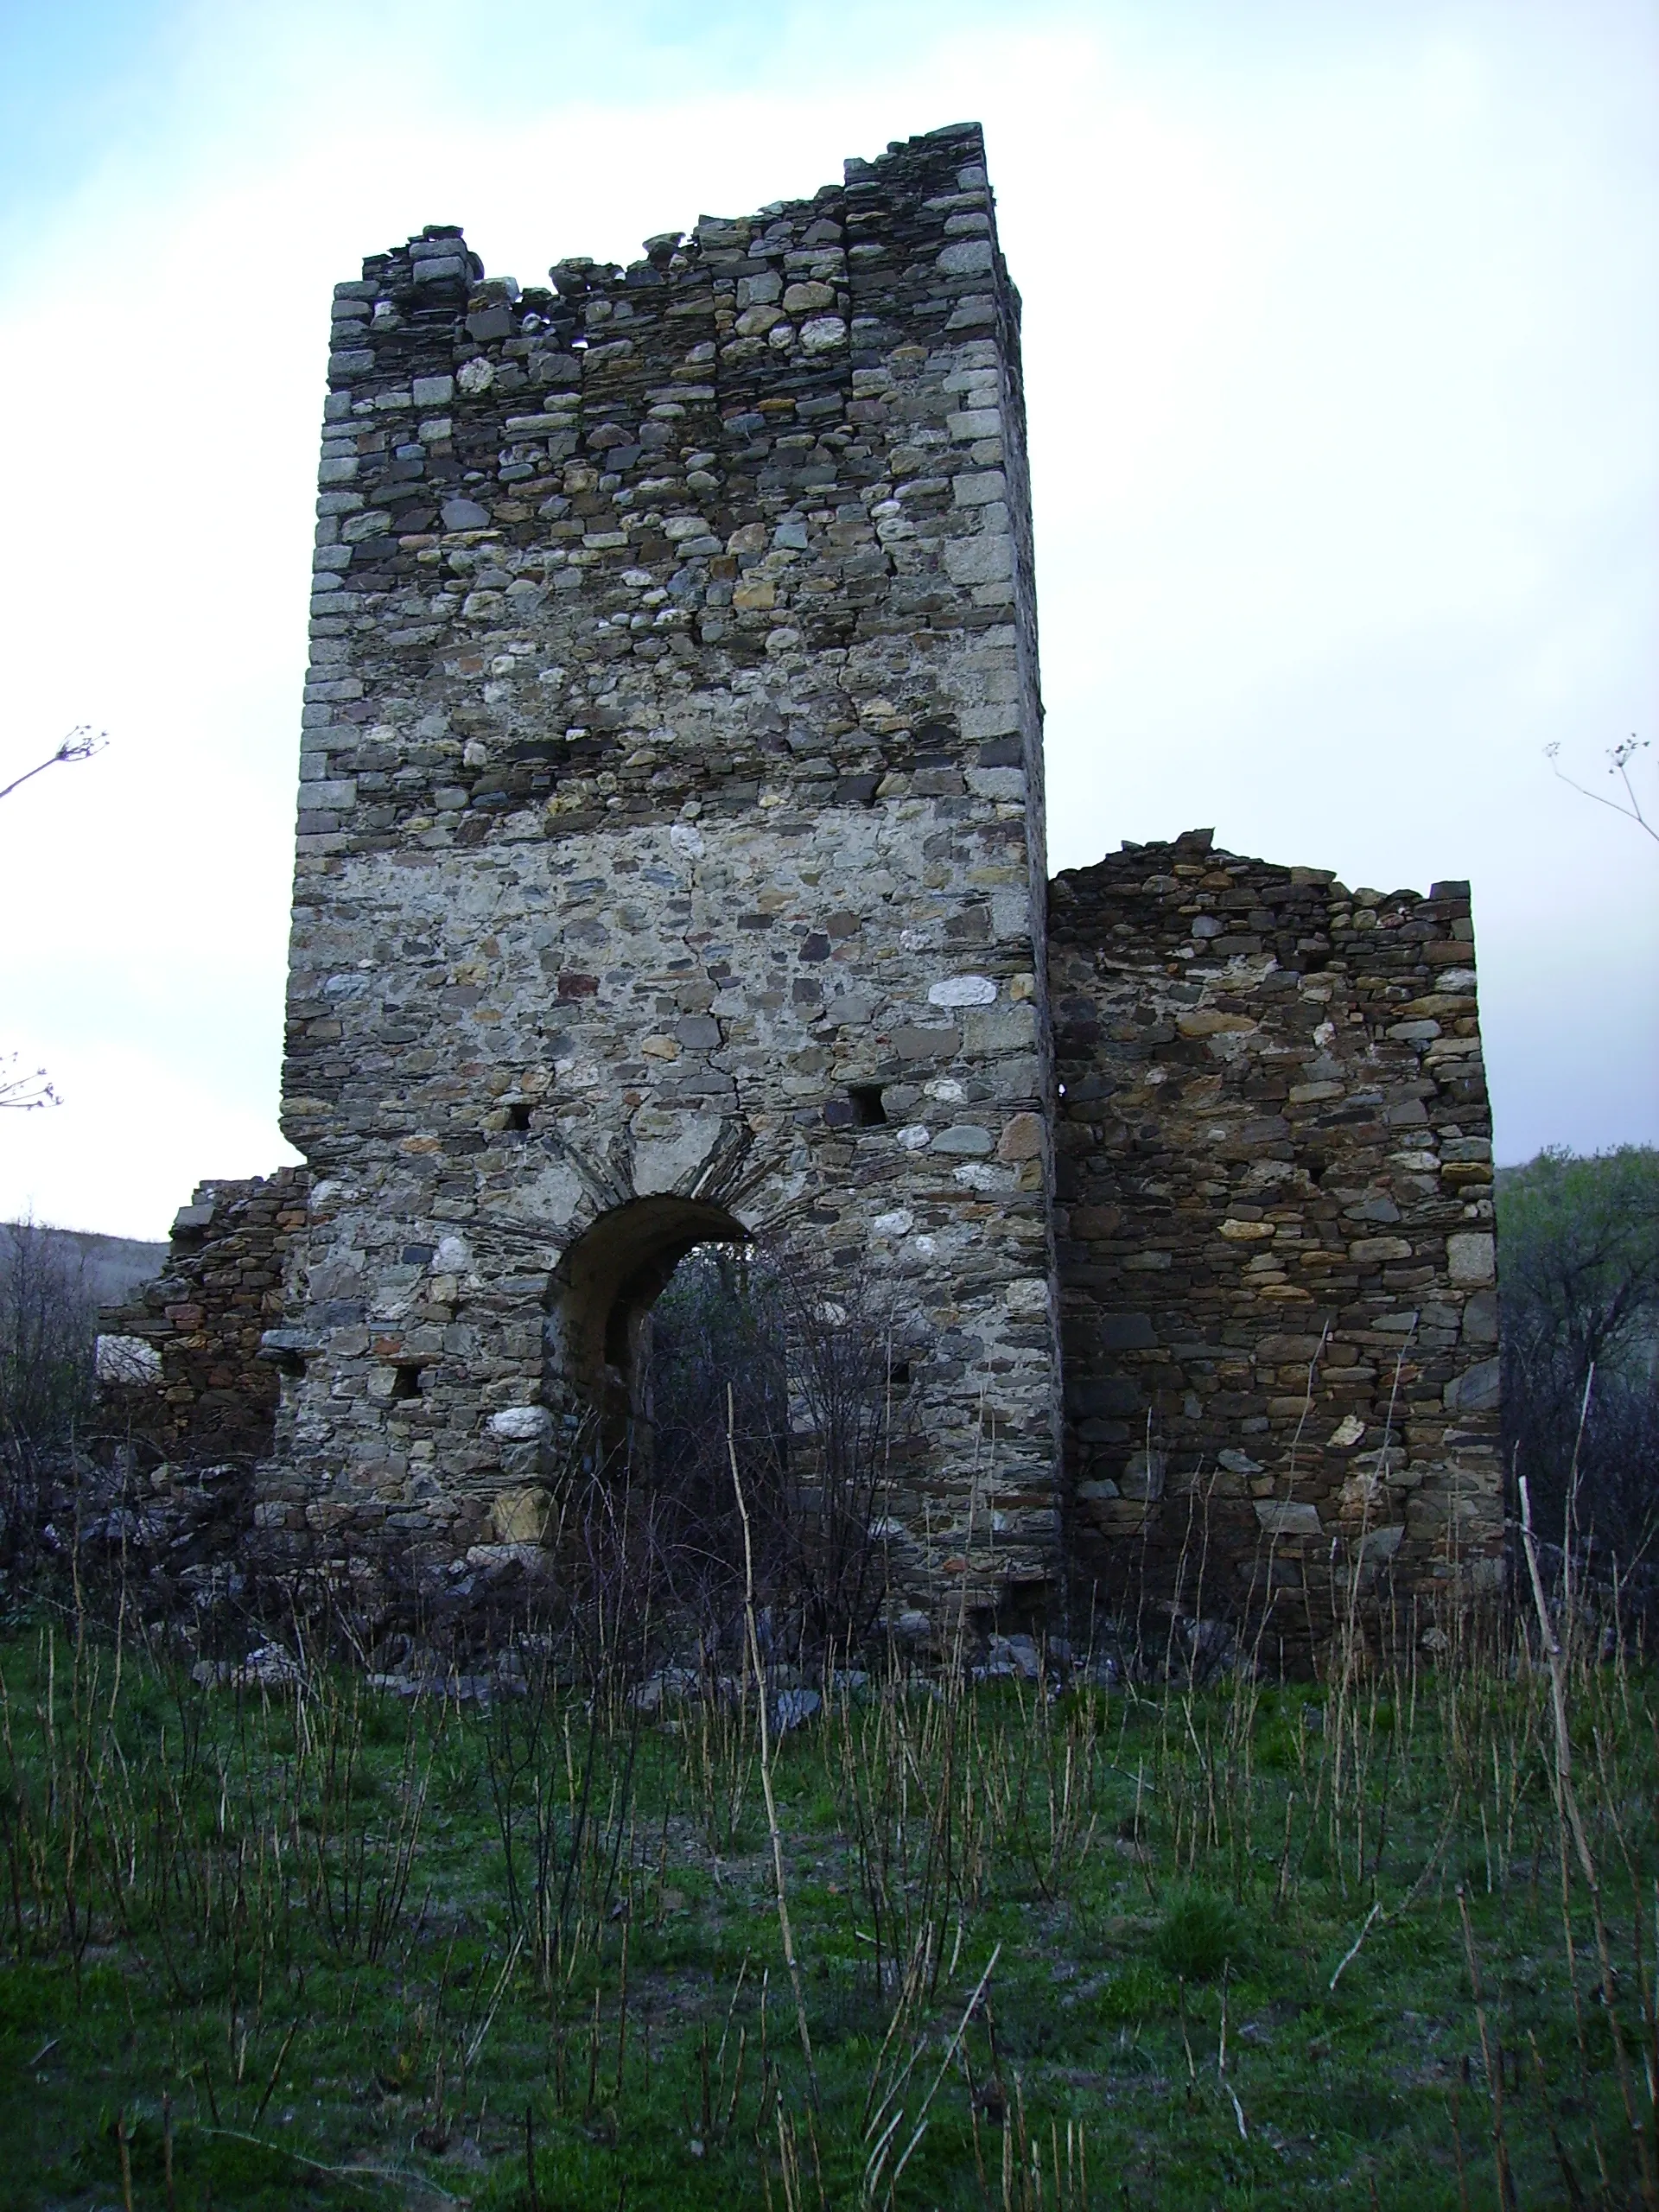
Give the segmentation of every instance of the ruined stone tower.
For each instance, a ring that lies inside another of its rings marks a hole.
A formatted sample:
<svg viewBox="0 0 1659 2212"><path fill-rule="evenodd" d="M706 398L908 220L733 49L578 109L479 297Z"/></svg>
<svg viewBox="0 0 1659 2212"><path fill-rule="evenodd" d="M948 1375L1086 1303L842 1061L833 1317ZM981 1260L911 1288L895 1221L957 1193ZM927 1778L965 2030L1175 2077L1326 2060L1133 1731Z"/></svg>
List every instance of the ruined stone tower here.
<svg viewBox="0 0 1659 2212"><path fill-rule="evenodd" d="M880 1305L912 1427L880 1520L902 1634L1068 1594L1075 1625L1156 1621L1208 1650L1218 1624L1253 1620L1254 1646L1302 1665L1356 1608L1440 1637L1442 1611L1501 1578L1503 1536L1491 1147L1467 884L1383 893L1218 849L1206 830L1045 880L1040 715L1018 324L974 125L898 144L807 201L652 239L631 269L561 262L550 292L488 281L457 231L432 229L337 289L306 698L283 1125L308 1164L267 1184L204 1183L180 1218L167 1273L111 1319L159 1376L144 1421L158 1447L187 1461L270 1434L269 1360L283 1370L272 1449L257 1471L255 1518L276 1550L365 1567L391 1541L437 1575L508 1573L543 1534L549 1491L574 1450L639 1435L645 1317L680 1256L703 1240L794 1239L846 1295Z"/></svg>
<svg viewBox="0 0 1659 2212"><path fill-rule="evenodd" d="M925 1446L893 1502L898 1578L913 1602L991 1604L1052 1571L1058 1455L1039 697L1016 296L998 248L980 130L964 124L909 141L804 201L653 238L632 267L562 261L547 291L488 280L458 231L434 227L337 288L321 480L282 1122L312 1170L308 1217L290 1258L286 1315L267 1345L289 1372L258 1516L267 1529L332 1532L347 1548L395 1530L435 1560L533 1530L562 1424L579 1408L626 1413L638 1317L695 1242L790 1233L896 1286Z"/></svg>

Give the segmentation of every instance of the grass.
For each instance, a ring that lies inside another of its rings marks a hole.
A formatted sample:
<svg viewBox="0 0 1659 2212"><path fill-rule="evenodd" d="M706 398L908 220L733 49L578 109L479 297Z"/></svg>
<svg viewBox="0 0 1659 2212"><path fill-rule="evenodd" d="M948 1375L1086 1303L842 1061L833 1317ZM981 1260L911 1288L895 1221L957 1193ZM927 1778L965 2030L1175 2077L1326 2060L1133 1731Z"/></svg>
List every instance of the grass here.
<svg viewBox="0 0 1659 2212"><path fill-rule="evenodd" d="M0 1647L0 2144L10 2206L493 2208L896 2207L1534 2206L1653 2203L1658 1762L1650 1674L1579 1643L1552 1673L1535 1627L1382 1674L1349 1659L1325 1684L1141 1691L874 1678L763 1750L755 1688L654 1710L566 1688L527 1644L524 1692L481 1708L435 1695L406 1702L325 1667L289 1689L197 1684L184 1662L70 1621L16 1630ZM801 2025L780 1931L779 1870L799 1969Z"/></svg>

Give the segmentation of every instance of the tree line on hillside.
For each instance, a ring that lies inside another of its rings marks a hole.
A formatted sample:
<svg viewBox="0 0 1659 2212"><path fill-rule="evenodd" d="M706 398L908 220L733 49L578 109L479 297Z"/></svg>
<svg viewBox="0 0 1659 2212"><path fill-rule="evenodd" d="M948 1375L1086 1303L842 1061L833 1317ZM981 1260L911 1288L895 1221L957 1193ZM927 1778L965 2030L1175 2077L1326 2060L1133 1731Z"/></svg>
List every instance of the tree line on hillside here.
<svg viewBox="0 0 1659 2212"><path fill-rule="evenodd" d="M1500 1171L1497 1183L1505 1456L1512 1482L1524 1476L1542 1534L1624 1570L1654 1563L1659 1539L1659 1148L1627 1145L1589 1158L1551 1147L1522 1167Z"/></svg>

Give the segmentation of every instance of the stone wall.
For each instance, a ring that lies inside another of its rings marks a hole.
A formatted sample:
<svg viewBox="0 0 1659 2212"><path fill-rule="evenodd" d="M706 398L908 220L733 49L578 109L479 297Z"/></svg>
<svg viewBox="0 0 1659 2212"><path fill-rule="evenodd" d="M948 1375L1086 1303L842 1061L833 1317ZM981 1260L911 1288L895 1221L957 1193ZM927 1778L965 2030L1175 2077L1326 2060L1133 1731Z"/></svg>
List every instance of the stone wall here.
<svg viewBox="0 0 1659 2212"><path fill-rule="evenodd" d="M1468 885L1437 883L1428 894L1348 890L1325 870L1283 868L1212 849L1207 830L1168 843L1133 846L1051 886L1049 958L1058 1076L1057 1233L1063 1308L1071 1549L1075 1573L1110 1608L1141 1600L1231 1614L1274 1592L1272 1633L1294 1646L1321 1638L1351 1563L1364 1584L1429 1593L1492 1577L1502 1541L1491 1125L1480 1050Z"/></svg>
<svg viewBox="0 0 1659 2212"><path fill-rule="evenodd" d="M268 1178L203 1182L175 1219L163 1271L135 1291L125 1305L104 1309L99 1362L112 1409L126 1414L169 1460L201 1461L264 1455L270 1447L278 1391L276 1369L261 1353L263 1336L283 1320L283 1271L291 1239L305 1222L307 1177L303 1170L283 1167ZM137 1386L119 1381L124 1365L107 1339L136 1340L160 1356L160 1375Z"/></svg>
<svg viewBox="0 0 1659 2212"><path fill-rule="evenodd" d="M910 1633L1052 1575L1059 1373L1052 1309L1040 731L1016 296L998 250L980 132L969 124L896 145L810 200L655 238L629 269L566 259L544 290L486 278L459 232L435 226L336 291L302 769L283 1127L315 1176L278 1354L292 1364L259 1518L272 1535L329 1532L346 1547L393 1535L437 1564L524 1518L585 1402L626 1421L631 1308L696 1240L752 1234L804 1237L828 1265L857 1262L893 1306L922 1441L890 1503Z"/></svg>

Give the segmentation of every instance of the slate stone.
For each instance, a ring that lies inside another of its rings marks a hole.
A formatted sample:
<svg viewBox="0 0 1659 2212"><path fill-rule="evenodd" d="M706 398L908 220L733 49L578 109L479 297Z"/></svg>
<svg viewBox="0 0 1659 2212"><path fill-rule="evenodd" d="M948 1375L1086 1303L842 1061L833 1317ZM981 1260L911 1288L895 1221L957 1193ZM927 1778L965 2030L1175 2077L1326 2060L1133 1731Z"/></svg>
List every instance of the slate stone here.
<svg viewBox="0 0 1659 2212"><path fill-rule="evenodd" d="M994 1141L989 1131L973 1124L960 1123L952 1125L938 1133L932 1139L932 1148L935 1153L967 1157L986 1157L994 1150Z"/></svg>
<svg viewBox="0 0 1659 2212"><path fill-rule="evenodd" d="M1149 1316L1142 1313L1102 1313L1096 1317L1095 1332L1096 1340L1103 1350L1131 1350L1154 1349L1159 1341Z"/></svg>

